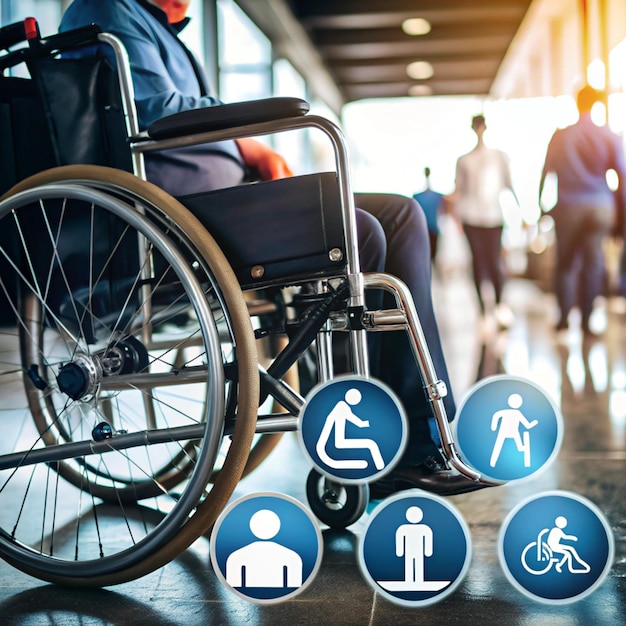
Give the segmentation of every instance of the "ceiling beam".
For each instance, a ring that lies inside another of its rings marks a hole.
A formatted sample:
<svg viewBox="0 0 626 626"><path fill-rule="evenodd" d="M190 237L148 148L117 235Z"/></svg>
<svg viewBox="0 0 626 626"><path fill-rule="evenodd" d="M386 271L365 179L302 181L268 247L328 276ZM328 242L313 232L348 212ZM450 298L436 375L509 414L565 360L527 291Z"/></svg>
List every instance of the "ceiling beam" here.
<svg viewBox="0 0 626 626"><path fill-rule="evenodd" d="M397 63L387 65L383 64L377 65L344 66L340 68L335 68L334 72L341 82L348 88L351 83L385 83L408 80L406 65ZM464 78L470 76L484 80L492 80L499 65L499 58L494 59L468 60L432 63L434 71L434 75L437 79Z"/></svg>
<svg viewBox="0 0 626 626"><path fill-rule="evenodd" d="M412 56L416 58L433 54L454 53L463 54L468 51L484 53L489 52L496 53L501 56L511 40L510 35L497 35L489 37L483 37L469 33L466 37L451 40L429 41L424 40L386 43L338 44L334 45L318 46L322 56L328 60L335 59L346 59L396 57Z"/></svg>
<svg viewBox="0 0 626 626"><path fill-rule="evenodd" d="M350 29L315 29L310 31L312 39L316 45L341 44L409 42L417 43L425 41L437 41L462 38L467 36L469 31L475 36L485 37L498 36L504 33L514 33L518 25L518 21L493 21L483 21L474 27L469 28L465 25L446 25L434 26L430 32L421 36L413 36L405 34L398 25L392 28Z"/></svg>
<svg viewBox="0 0 626 626"><path fill-rule="evenodd" d="M368 59L338 59L333 61L333 72L354 67L369 67L376 68L377 66L406 65L416 60L413 54L409 56L385 57ZM432 54L428 56L429 62L433 64L451 64L481 62L495 62L497 55L493 53L476 51L460 56L453 52L446 51L439 54Z"/></svg>
<svg viewBox="0 0 626 626"><path fill-rule="evenodd" d="M480 79L468 78L455 80L429 81L425 83L432 91L432 95L476 95L485 96L490 92L491 79ZM409 89L414 83L406 82L391 83L359 84L346 86L346 93L351 101L367 98L388 97L408 97Z"/></svg>
<svg viewBox="0 0 626 626"><path fill-rule="evenodd" d="M434 25L438 23L458 23L467 24L473 22L480 23L496 19L501 20L520 20L528 8L529 0L509 1L504 3L499 0L474 0L470 3L466 0L422 0L418 3L405 0L343 0L339 2L335 0L322 1L318 0L298 0L294 5L297 16L307 27L324 28L371 28L396 26L405 19L413 17L422 17Z"/></svg>

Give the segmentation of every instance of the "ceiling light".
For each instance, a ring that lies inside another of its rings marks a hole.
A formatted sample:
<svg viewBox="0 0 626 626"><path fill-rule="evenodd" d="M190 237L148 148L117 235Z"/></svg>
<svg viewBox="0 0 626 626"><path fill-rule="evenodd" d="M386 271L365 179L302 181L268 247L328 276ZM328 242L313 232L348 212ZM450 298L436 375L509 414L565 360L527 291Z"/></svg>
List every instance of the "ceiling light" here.
<svg viewBox="0 0 626 626"><path fill-rule="evenodd" d="M416 84L409 87L408 94L411 96L428 96L432 95L433 91L429 85L423 84Z"/></svg>
<svg viewBox="0 0 626 626"><path fill-rule="evenodd" d="M431 29L431 25L426 19L422 18L411 18L405 20L402 24L402 29L407 35L416 36L424 35L429 33Z"/></svg>
<svg viewBox="0 0 626 626"><path fill-rule="evenodd" d="M409 76L414 79L420 80L427 79L432 77L434 72L432 65L426 61L418 61L411 63L407 66L406 71Z"/></svg>

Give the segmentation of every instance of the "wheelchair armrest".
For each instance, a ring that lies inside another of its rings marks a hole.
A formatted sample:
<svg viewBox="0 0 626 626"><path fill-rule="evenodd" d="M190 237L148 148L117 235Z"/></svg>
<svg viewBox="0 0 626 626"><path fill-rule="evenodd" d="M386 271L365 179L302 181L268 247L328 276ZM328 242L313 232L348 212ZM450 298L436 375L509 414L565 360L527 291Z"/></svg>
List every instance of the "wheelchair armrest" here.
<svg viewBox="0 0 626 626"><path fill-rule="evenodd" d="M298 98L286 97L275 97L245 102L232 103L184 111L160 119L152 123L147 130L148 136L154 140L166 139L265 122L302 116L307 114L310 108L307 102Z"/></svg>

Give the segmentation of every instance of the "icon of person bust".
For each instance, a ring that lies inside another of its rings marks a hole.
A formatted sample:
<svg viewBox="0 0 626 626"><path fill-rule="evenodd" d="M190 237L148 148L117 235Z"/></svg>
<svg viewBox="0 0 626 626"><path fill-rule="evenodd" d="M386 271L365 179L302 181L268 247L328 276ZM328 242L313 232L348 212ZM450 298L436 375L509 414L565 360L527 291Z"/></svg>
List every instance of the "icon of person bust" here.
<svg viewBox="0 0 626 626"><path fill-rule="evenodd" d="M250 519L249 526L252 533L258 540L246 545L230 554L226 562L226 582L236 588L254 587L277 588L299 588L302 584L302 559L296 552L272 540L280 532L281 522L279 516L273 511L264 508L254 513Z"/></svg>

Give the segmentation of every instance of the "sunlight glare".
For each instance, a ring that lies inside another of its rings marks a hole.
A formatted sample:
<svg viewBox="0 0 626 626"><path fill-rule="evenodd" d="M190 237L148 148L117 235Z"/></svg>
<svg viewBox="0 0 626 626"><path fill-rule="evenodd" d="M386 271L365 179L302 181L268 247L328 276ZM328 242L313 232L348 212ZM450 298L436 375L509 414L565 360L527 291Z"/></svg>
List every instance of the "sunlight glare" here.
<svg viewBox="0 0 626 626"><path fill-rule="evenodd" d="M619 186L619 181L617 173L614 169L611 169L606 172L606 181L608 186L611 191L616 191Z"/></svg>
<svg viewBox="0 0 626 626"><path fill-rule="evenodd" d="M606 107L604 103L600 102L596 102L593 106L591 112L591 118L594 124L600 127L606 125L607 119Z"/></svg>
<svg viewBox="0 0 626 626"><path fill-rule="evenodd" d="M578 115L576 105L574 99L570 96L563 95L555 97L555 103L557 110L557 124L558 128L564 128L575 123L577 121Z"/></svg>
<svg viewBox="0 0 626 626"><path fill-rule="evenodd" d="M587 83L596 90L604 90L606 86L606 77L605 64L599 59L595 59L587 66Z"/></svg>

